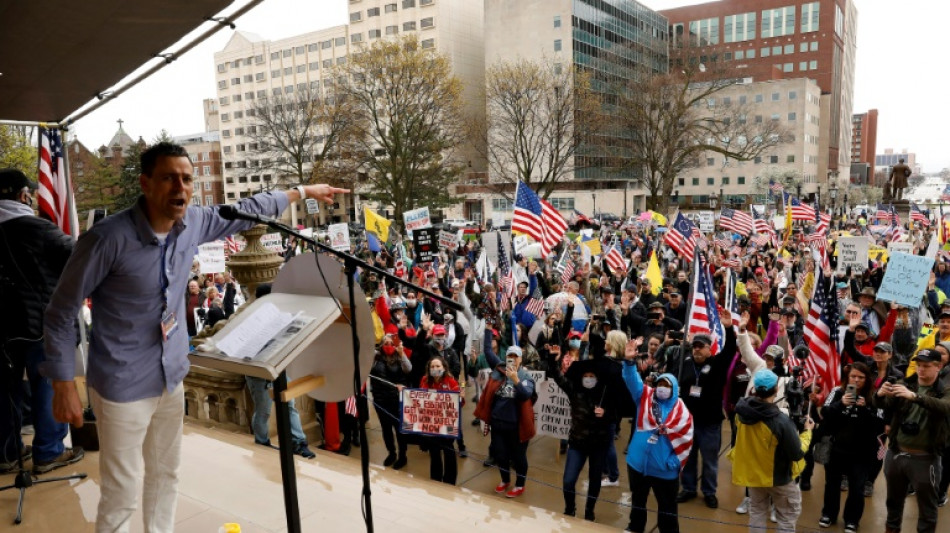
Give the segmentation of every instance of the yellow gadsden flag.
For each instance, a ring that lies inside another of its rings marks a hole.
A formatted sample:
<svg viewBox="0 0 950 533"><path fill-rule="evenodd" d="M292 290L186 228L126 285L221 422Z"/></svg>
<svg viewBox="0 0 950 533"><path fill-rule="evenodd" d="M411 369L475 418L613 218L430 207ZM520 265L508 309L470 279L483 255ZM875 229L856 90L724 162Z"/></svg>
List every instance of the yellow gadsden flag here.
<svg viewBox="0 0 950 533"><path fill-rule="evenodd" d="M388 241L389 231L391 221L377 214L364 205L365 226L366 230L376 234L382 242Z"/></svg>
<svg viewBox="0 0 950 533"><path fill-rule="evenodd" d="M663 279L660 267L659 267L654 250L651 252L645 276L650 282L651 286L651 291L654 295L658 295L661 291L663 287Z"/></svg>

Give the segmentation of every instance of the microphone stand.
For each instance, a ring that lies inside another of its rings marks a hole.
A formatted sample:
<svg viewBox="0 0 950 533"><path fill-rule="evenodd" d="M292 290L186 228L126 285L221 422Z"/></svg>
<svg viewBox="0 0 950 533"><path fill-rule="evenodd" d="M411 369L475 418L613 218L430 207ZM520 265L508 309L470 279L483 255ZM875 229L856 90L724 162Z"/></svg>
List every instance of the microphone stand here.
<svg viewBox="0 0 950 533"><path fill-rule="evenodd" d="M360 342L357 330L354 280L357 267L368 270L396 284L409 287L428 296L457 311L462 311L463 307L459 303L402 279L387 272L348 253L336 250L305 235L273 218L241 211L233 206L226 205L219 208L219 215L227 219L243 219L263 224L280 232L290 235L342 260L347 281L350 311L349 320L352 338L354 371L353 378L354 395L357 400L359 436L364 445L360 447L364 517L367 533L373 533L374 529L371 500L369 468L369 449L365 424L368 419L368 403L366 397L361 395L362 386L359 356ZM284 484L285 504L289 533L300 533L301 529L298 503L296 499L296 480L293 474L292 449L284 445L285 439L289 444L289 411L279 403L280 395L277 389L286 387L286 375L282 374L282 379L275 383L274 398L278 417L286 419L284 425L287 435L280 434L281 465Z"/></svg>

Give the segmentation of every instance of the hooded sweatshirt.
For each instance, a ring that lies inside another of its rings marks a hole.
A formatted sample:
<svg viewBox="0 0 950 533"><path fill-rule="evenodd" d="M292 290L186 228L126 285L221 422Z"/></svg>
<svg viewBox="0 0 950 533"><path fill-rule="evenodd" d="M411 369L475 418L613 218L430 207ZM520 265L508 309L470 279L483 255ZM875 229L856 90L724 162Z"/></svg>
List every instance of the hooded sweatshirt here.
<svg viewBox="0 0 950 533"><path fill-rule="evenodd" d="M730 454L733 459L732 481L736 486L757 487L774 487L786 485L791 482L804 466L804 456L811 442L811 431L806 431L800 435L791 419L780 412L774 403L754 397L747 397L739 401L736 408L737 435L736 444Z"/></svg>
<svg viewBox="0 0 950 533"><path fill-rule="evenodd" d="M648 398L655 402L659 410L659 418L667 423L671 421L670 413L678 408L688 417L688 434L678 440L655 430L642 430L638 419L632 441L628 447L626 460L628 465L641 474L667 480L677 479L692 445L692 418L679 396L679 384L672 374L662 374L657 381L666 380L672 384L672 393L670 399L660 400L654 395L652 388L644 384L634 362L625 360L622 373L624 380L637 407L638 416L642 406L652 410L652 405L641 406L641 402Z"/></svg>

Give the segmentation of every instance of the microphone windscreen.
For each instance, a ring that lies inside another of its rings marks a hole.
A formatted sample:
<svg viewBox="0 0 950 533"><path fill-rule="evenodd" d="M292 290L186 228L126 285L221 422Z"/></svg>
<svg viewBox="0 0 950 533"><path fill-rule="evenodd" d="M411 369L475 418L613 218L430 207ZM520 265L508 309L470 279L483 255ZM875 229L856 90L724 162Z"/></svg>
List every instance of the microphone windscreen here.
<svg viewBox="0 0 950 533"><path fill-rule="evenodd" d="M219 214L223 219L230 220L234 220L238 219L238 210L235 206L231 205L221 205L219 208Z"/></svg>

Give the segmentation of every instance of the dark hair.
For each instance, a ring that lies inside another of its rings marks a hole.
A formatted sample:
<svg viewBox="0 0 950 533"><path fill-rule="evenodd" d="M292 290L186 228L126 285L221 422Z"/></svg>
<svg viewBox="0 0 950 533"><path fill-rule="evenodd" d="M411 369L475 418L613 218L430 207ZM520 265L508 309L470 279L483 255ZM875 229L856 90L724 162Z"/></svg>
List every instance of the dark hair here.
<svg viewBox="0 0 950 533"><path fill-rule="evenodd" d="M140 159L142 173L147 176L151 176L160 157L183 157L188 158L189 156L186 149L179 145L167 142L160 142L150 147L141 154Z"/></svg>
<svg viewBox="0 0 950 533"><path fill-rule="evenodd" d="M442 356L434 356L426 363L425 368L425 374L427 377L431 377L429 373L431 362L435 361L437 360L441 362L444 372L442 379L443 381L447 377L454 377L452 374L447 362Z"/></svg>
<svg viewBox="0 0 950 533"><path fill-rule="evenodd" d="M860 396L864 396L867 401L872 391L872 384L873 382L870 368L863 362L853 362L850 366L850 370L856 370L862 373L865 377L865 382L863 387L856 393Z"/></svg>
<svg viewBox="0 0 950 533"><path fill-rule="evenodd" d="M661 344L665 341L663 334L657 333L653 333L648 336L647 341L651 339L657 339Z"/></svg>

